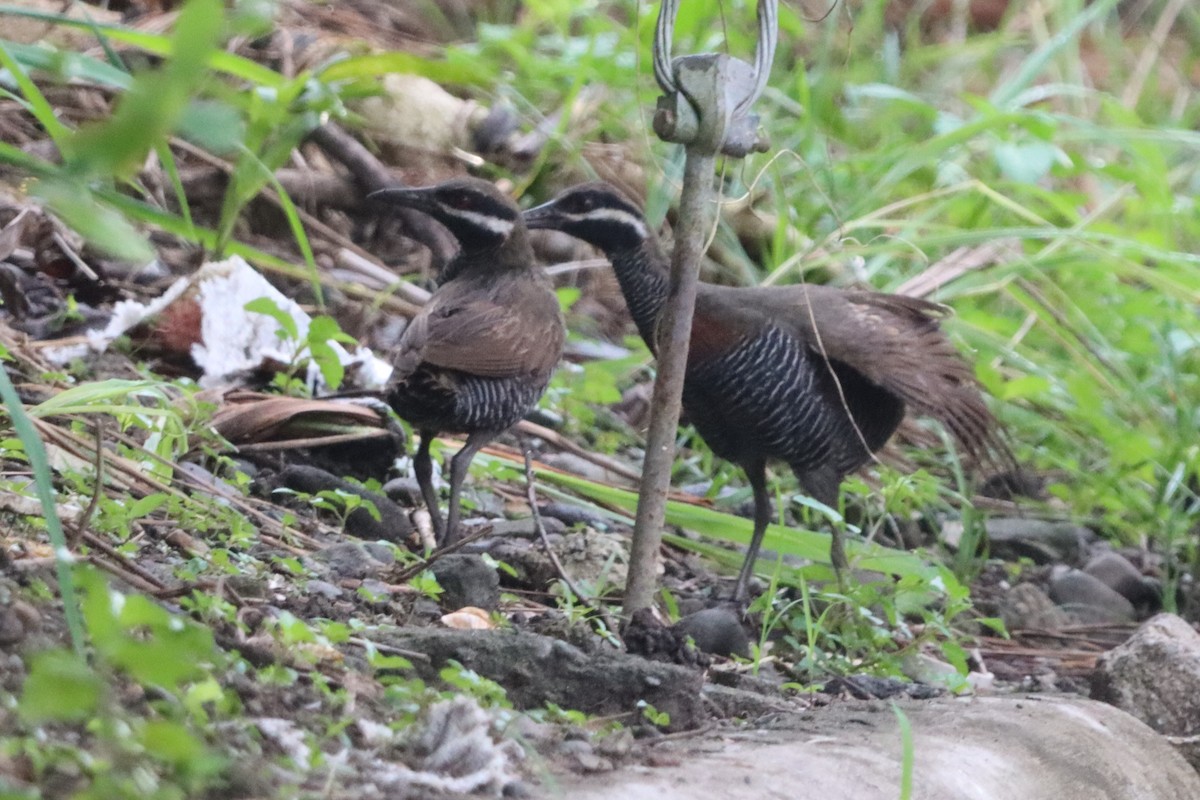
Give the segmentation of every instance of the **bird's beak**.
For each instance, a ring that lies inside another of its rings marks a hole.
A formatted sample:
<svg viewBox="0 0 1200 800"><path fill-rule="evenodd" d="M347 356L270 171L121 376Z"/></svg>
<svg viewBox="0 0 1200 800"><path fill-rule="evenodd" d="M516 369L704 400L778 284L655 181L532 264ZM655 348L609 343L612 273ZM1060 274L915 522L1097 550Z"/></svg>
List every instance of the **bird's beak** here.
<svg viewBox="0 0 1200 800"><path fill-rule="evenodd" d="M368 202L379 207L393 205L415 209L430 214L434 204L428 188L412 188L390 187L372 192L367 197Z"/></svg>
<svg viewBox="0 0 1200 800"><path fill-rule="evenodd" d="M527 228L534 229L548 229L557 228L562 220L562 217L556 206L556 201L552 200L546 203L531 208L522 213Z"/></svg>

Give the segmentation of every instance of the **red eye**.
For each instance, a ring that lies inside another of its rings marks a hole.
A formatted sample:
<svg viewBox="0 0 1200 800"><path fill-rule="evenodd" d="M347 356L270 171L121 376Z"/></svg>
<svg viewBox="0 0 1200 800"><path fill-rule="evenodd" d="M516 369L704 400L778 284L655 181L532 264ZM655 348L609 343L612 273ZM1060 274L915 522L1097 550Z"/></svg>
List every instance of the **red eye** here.
<svg viewBox="0 0 1200 800"><path fill-rule="evenodd" d="M471 196L467 193L463 192L454 192L448 199L448 204L455 208L462 210L471 208L473 204Z"/></svg>

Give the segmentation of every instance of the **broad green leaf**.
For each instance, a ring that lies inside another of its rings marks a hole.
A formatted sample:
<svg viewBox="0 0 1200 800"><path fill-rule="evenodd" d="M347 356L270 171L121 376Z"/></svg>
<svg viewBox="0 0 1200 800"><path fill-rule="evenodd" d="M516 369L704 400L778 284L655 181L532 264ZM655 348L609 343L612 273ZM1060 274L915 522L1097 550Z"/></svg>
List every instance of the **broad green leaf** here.
<svg viewBox="0 0 1200 800"><path fill-rule="evenodd" d="M97 711L104 693L104 682L92 667L83 658L63 649L53 649L40 652L31 657L18 708L22 717L30 722L89 720Z"/></svg>

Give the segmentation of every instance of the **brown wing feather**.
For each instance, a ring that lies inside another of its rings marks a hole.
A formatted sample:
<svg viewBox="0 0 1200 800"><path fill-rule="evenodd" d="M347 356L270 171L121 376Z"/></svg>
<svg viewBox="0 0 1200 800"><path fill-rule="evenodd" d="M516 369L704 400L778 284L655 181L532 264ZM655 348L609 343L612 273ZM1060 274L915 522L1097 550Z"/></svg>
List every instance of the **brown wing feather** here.
<svg viewBox="0 0 1200 800"><path fill-rule="evenodd" d="M844 363L900 397L912 411L938 420L948 429L959 447L978 463L1002 469L1010 469L1014 461L1001 433L999 424L988 408L969 362L963 358L938 323L951 313L947 307L918 298L857 290L843 290L820 286L799 285L756 289L756 301L777 319L786 320L815 352Z"/></svg>
<svg viewBox="0 0 1200 800"><path fill-rule="evenodd" d="M564 333L560 313L554 295L539 282L503 282L492 292L480 292L478 285L449 283L443 286L412 321L401 339L394 379L402 379L423 363L485 377L513 377L521 375L547 375L553 368L561 353Z"/></svg>

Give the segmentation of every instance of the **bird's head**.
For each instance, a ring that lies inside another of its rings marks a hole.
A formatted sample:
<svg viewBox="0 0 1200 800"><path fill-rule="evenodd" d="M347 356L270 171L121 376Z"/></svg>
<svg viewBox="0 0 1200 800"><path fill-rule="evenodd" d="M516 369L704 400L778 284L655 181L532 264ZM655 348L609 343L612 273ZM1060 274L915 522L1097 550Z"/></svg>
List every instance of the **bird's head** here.
<svg viewBox="0 0 1200 800"><path fill-rule="evenodd" d="M608 254L641 247L650 235L642 213L635 204L613 187L603 182L592 182L569 188L549 202L527 210L524 215L527 227L534 229L554 229L583 240Z"/></svg>
<svg viewBox="0 0 1200 800"><path fill-rule="evenodd" d="M523 229L520 211L513 201L488 181L470 177L455 179L429 187L417 188L388 188L371 193L367 200L379 204L390 204L411 208L429 215L446 227L457 240L464 252L475 252L495 249L506 243L519 228Z"/></svg>

